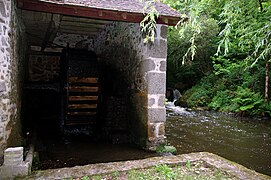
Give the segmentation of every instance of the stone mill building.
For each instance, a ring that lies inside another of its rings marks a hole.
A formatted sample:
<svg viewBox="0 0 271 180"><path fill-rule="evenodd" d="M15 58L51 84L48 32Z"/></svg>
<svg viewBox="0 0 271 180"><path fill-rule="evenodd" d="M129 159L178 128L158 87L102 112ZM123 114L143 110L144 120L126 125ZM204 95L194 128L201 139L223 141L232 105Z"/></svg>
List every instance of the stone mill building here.
<svg viewBox="0 0 271 180"><path fill-rule="evenodd" d="M167 28L177 23L180 17L178 13L163 3L156 3L156 8L160 15L157 21L157 32L153 43L144 44L144 39L139 24L144 17L143 13L144 3L138 0L0 0L0 157L7 147L24 146L26 139L36 132L56 136L62 133L68 133L74 128L87 132L91 135L98 135L115 142L130 142L147 149L154 149L157 145L165 142L165 128L166 112L164 104L165 98L166 76L167 40Z"/></svg>

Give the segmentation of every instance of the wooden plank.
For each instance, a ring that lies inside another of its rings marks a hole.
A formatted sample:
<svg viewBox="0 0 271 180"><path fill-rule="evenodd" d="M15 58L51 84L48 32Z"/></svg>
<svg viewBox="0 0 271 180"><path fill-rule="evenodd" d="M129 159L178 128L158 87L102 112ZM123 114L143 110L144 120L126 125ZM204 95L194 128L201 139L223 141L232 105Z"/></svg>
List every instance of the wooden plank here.
<svg viewBox="0 0 271 180"><path fill-rule="evenodd" d="M69 101L89 101L87 100L92 101L98 100L98 96L70 96L68 97Z"/></svg>
<svg viewBox="0 0 271 180"><path fill-rule="evenodd" d="M82 31L92 33L97 33L101 31L101 29L93 27L88 27L72 26L60 25L60 31Z"/></svg>
<svg viewBox="0 0 271 180"><path fill-rule="evenodd" d="M67 121L66 120L65 125L69 126L76 125L89 125L96 124L96 122L94 121L85 122L81 121L75 122L77 121Z"/></svg>
<svg viewBox="0 0 271 180"><path fill-rule="evenodd" d="M97 104L69 104L68 107L70 109L93 109L97 108Z"/></svg>
<svg viewBox="0 0 271 180"><path fill-rule="evenodd" d="M100 29L104 29L105 27L105 25L103 24L94 24L86 22L83 22L77 21L77 17L76 20L74 17L74 22L70 21L63 21L62 19L61 24L61 26L71 26L80 27L91 28Z"/></svg>
<svg viewBox="0 0 271 180"><path fill-rule="evenodd" d="M98 34L95 32L82 31L78 30L74 31L75 30L69 30L59 29L58 31L62 33L71 34L75 34L79 35L77 34L85 35L89 36L94 37Z"/></svg>
<svg viewBox="0 0 271 180"><path fill-rule="evenodd" d="M98 92L99 88L97 87L82 86L71 86L67 89L71 92Z"/></svg>
<svg viewBox="0 0 271 180"><path fill-rule="evenodd" d="M113 22L111 21L100 20L94 19L85 18L77 17L67 16L63 16L61 23L64 21L69 22L75 22L90 24L94 24L101 25L110 24Z"/></svg>
<svg viewBox="0 0 271 180"><path fill-rule="evenodd" d="M82 116L80 115L84 116L87 115L85 116L91 115L95 115L98 113L96 112L68 112L68 115L75 115Z"/></svg>
<svg viewBox="0 0 271 180"><path fill-rule="evenodd" d="M81 77L69 77L69 82L76 83L98 83L98 78L89 77L85 78Z"/></svg>

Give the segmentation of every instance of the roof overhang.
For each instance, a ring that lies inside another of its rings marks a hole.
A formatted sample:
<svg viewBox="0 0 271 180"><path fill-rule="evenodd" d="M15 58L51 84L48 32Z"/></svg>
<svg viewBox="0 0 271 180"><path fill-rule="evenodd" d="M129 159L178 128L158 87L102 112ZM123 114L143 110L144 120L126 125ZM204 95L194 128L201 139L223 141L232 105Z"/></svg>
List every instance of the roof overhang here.
<svg viewBox="0 0 271 180"><path fill-rule="evenodd" d="M77 5L72 5L63 3L49 2L37 0L17 0L17 5L19 9L34 11L51 13L71 16L88 18L105 20L126 22L139 23L143 20L145 14L141 13L127 12L115 10L100 9L96 8ZM158 24L165 24L170 26L174 26L175 25L179 22L180 18L180 17L163 16L162 14L157 21Z"/></svg>

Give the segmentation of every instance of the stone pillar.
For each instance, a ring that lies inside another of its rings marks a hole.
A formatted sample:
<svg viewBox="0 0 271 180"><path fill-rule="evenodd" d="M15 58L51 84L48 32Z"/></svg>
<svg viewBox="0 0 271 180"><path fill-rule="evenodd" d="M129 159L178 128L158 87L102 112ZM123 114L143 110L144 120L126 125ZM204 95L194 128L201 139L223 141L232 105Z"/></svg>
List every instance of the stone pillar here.
<svg viewBox="0 0 271 180"><path fill-rule="evenodd" d="M10 49L9 39L10 23L10 15L9 10L11 6L11 5L10 1L0 0L0 156L2 155L6 141L6 126L8 122L9 115L8 110L9 102L10 104L9 95L10 87L8 86L9 84L10 75L9 71L10 61Z"/></svg>
<svg viewBox="0 0 271 180"><path fill-rule="evenodd" d="M148 136L147 149L151 150L155 150L158 145L165 144L165 128L166 114L165 103L166 81L166 69L167 47L167 25L157 25L157 34L155 40L153 44L148 47L147 53L149 57L145 61L147 62L146 66L148 66L147 77L148 104Z"/></svg>
<svg viewBox="0 0 271 180"><path fill-rule="evenodd" d="M15 1L11 0L0 0L0 157L2 157L4 149L8 146L21 146L20 127L20 108L22 87L21 86L23 79L22 67L24 55L22 53L27 46L20 45L20 42L24 42L23 39L23 31L20 20L20 13L16 11L15 5Z"/></svg>

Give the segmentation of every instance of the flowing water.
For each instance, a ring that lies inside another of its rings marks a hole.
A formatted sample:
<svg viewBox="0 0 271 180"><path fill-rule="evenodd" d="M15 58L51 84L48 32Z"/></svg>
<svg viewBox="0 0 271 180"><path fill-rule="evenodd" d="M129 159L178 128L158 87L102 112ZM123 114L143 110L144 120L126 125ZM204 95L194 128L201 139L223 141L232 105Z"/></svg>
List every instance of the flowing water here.
<svg viewBox="0 0 271 180"><path fill-rule="evenodd" d="M271 121L256 119L243 119L237 118L232 115L227 114L203 111L195 112L188 112L183 108L179 109L176 107L170 105L166 108L168 109L166 127L166 135L169 143L177 148L178 154L181 154L195 152L200 152L204 151L213 153L243 165L249 168L268 175L271 175ZM178 109L176 114L174 107Z"/></svg>

